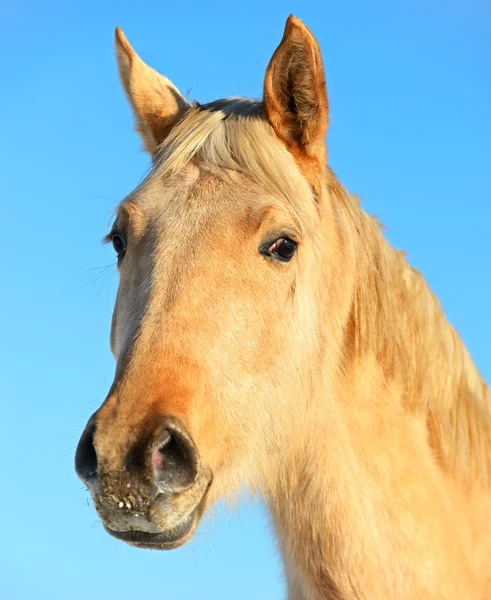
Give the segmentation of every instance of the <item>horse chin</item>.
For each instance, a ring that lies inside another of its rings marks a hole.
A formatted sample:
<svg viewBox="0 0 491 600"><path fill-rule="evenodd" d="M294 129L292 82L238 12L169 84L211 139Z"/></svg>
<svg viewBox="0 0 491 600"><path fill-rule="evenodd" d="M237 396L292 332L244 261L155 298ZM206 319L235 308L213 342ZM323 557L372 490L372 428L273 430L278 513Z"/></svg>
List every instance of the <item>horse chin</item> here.
<svg viewBox="0 0 491 600"><path fill-rule="evenodd" d="M184 544L193 534L200 520L201 512L197 509L187 516L175 526L168 530L152 533L145 531L138 530L120 531L113 530L104 525L105 530L112 536L133 546L138 548L158 550L169 550L174 549Z"/></svg>
<svg viewBox="0 0 491 600"><path fill-rule="evenodd" d="M116 505L113 500L115 494L106 492L102 497L94 487L92 493L96 507L105 529L108 533L117 539L139 548L166 550L174 549L184 544L193 534L209 502L208 494L213 478L211 469L203 468L193 486L182 493L157 493L151 502L142 500L137 504L128 501L126 505L121 499Z"/></svg>

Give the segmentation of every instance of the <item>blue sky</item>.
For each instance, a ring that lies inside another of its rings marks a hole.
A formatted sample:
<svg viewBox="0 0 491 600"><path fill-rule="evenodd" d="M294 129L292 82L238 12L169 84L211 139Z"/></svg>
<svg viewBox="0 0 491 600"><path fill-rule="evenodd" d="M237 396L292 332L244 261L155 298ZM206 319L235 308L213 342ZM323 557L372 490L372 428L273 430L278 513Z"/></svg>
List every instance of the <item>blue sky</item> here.
<svg viewBox="0 0 491 600"><path fill-rule="evenodd" d="M394 246L407 250L411 263L423 271L486 379L490 382L491 296L490 268L491 176L491 6L487 0L372 0L220 3L206 2L46 1L3 0L0 6L1 127L0 162L2 233L0 347L2 518L0 553L0 597L10 600L127 599L147 596L214 599L279 599L285 597L281 566L264 509L251 503L237 511L218 507L214 519L207 518L191 543L169 554L132 549L105 534L85 491L73 472L74 449L88 417L101 404L111 383L114 366L108 343L111 311L117 283L112 250L98 243L106 231L114 205L138 183L149 164L132 129L131 115L118 82L113 49L113 28L119 24L142 57L195 99L204 102L228 95L260 96L265 67L282 34L285 19L291 11L304 20L318 38L323 52L331 109L331 126L328 138L331 164L346 187L362 196L366 211L379 215Z"/></svg>

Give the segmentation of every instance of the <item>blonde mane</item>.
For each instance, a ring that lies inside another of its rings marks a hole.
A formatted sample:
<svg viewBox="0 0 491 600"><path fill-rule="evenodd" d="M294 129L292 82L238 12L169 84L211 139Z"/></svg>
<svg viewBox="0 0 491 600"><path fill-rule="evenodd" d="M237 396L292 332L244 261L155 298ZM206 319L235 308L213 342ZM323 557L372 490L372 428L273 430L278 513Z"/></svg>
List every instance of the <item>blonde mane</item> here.
<svg viewBox="0 0 491 600"><path fill-rule="evenodd" d="M447 320L438 302L420 273L408 265L404 253L394 250L383 237L379 223L363 211L357 197L347 193L329 169L326 184L331 197L342 205L347 222L356 240L358 275L352 310L352 347L357 357L372 355L381 363L388 378L402 385L408 411L422 411L426 416L430 443L442 467L446 470L474 476L487 485L490 473L491 419L491 394L470 358L459 336ZM298 204L291 174L292 161L285 147L277 140L263 115L261 102L245 99L224 99L205 105L193 105L161 146L149 177L170 177L178 173L193 159L216 170L230 169L247 175L261 185L278 193L303 223L309 227L307 211Z"/></svg>
<svg viewBox="0 0 491 600"><path fill-rule="evenodd" d="M305 226L310 227L308 212L298 202L296 189L291 176L292 161L289 153L274 134L270 125L264 117L261 102L242 98L230 98L216 101L206 105L193 104L182 120L171 132L160 148L149 177L167 178L177 174L190 162L194 160L217 171L229 170L239 172L251 178L262 186L273 191L283 199ZM145 179L141 185L145 185Z"/></svg>
<svg viewBox="0 0 491 600"><path fill-rule="evenodd" d="M430 443L442 467L450 472L463 474L480 479L483 484L489 484L491 435L491 393L472 361L460 337L448 321L439 303L420 272L410 267L403 252L394 250L383 237L379 223L363 211L355 197L347 195L334 178L330 182L331 194L344 203L358 240L358 280L352 313L355 351L357 355L373 355L383 366L387 377L402 384L407 410L422 411L426 416Z"/></svg>

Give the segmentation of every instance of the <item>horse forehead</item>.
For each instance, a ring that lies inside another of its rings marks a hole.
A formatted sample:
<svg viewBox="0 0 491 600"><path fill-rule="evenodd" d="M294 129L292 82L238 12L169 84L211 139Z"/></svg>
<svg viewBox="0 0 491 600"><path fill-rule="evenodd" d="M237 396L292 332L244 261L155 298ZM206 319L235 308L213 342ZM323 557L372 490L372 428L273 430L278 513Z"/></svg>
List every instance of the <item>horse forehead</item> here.
<svg viewBox="0 0 491 600"><path fill-rule="evenodd" d="M205 174L191 181L187 178L175 177L173 181L148 182L148 189L139 190L138 199L146 215L146 231L136 249L137 256L132 265L132 273L128 278L125 298L135 300L135 289L146 289L150 295L145 300L149 312L166 310L169 314L180 304L180 300L188 298L191 289L199 295L203 278L214 276L218 263L222 265L227 256L234 262L234 254L230 250L236 242L248 237L259 227L270 207L258 187L242 185L238 177L222 178L211 173ZM135 287L132 283L137 275L148 284Z"/></svg>
<svg viewBox="0 0 491 600"><path fill-rule="evenodd" d="M205 234L209 239L217 235L235 234L239 230L257 229L265 214L271 210L271 205L268 201L268 196L260 186L239 173L231 173L221 174L209 169L196 167L186 170L166 182L153 177L133 195L134 200L145 209L150 230L159 240L168 241L172 231L175 244L179 240L184 240L196 234Z"/></svg>

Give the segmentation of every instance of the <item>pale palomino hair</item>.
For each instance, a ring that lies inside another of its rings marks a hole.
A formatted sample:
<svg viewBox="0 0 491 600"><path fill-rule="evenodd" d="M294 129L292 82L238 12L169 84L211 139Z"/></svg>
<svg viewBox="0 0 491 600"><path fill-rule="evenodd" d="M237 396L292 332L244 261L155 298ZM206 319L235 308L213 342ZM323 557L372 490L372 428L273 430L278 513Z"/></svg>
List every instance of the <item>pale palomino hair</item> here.
<svg viewBox="0 0 491 600"><path fill-rule="evenodd" d="M121 279L113 319L111 346L117 361L115 381L103 405L90 420L77 449L76 469L88 486L106 529L115 536L139 547L174 548L189 539L208 506L244 486L261 495L270 510L283 556L291 600L349 599L483 599L491 597L491 394L425 281L383 237L379 225L341 185L325 162L328 107L320 48L309 30L297 18L289 17L283 38L266 71L263 100L228 99L205 104L189 104L172 84L141 61L119 29L116 36L119 70L145 147L152 157L152 169L140 185L120 204L112 231L107 237L117 251Z"/></svg>

